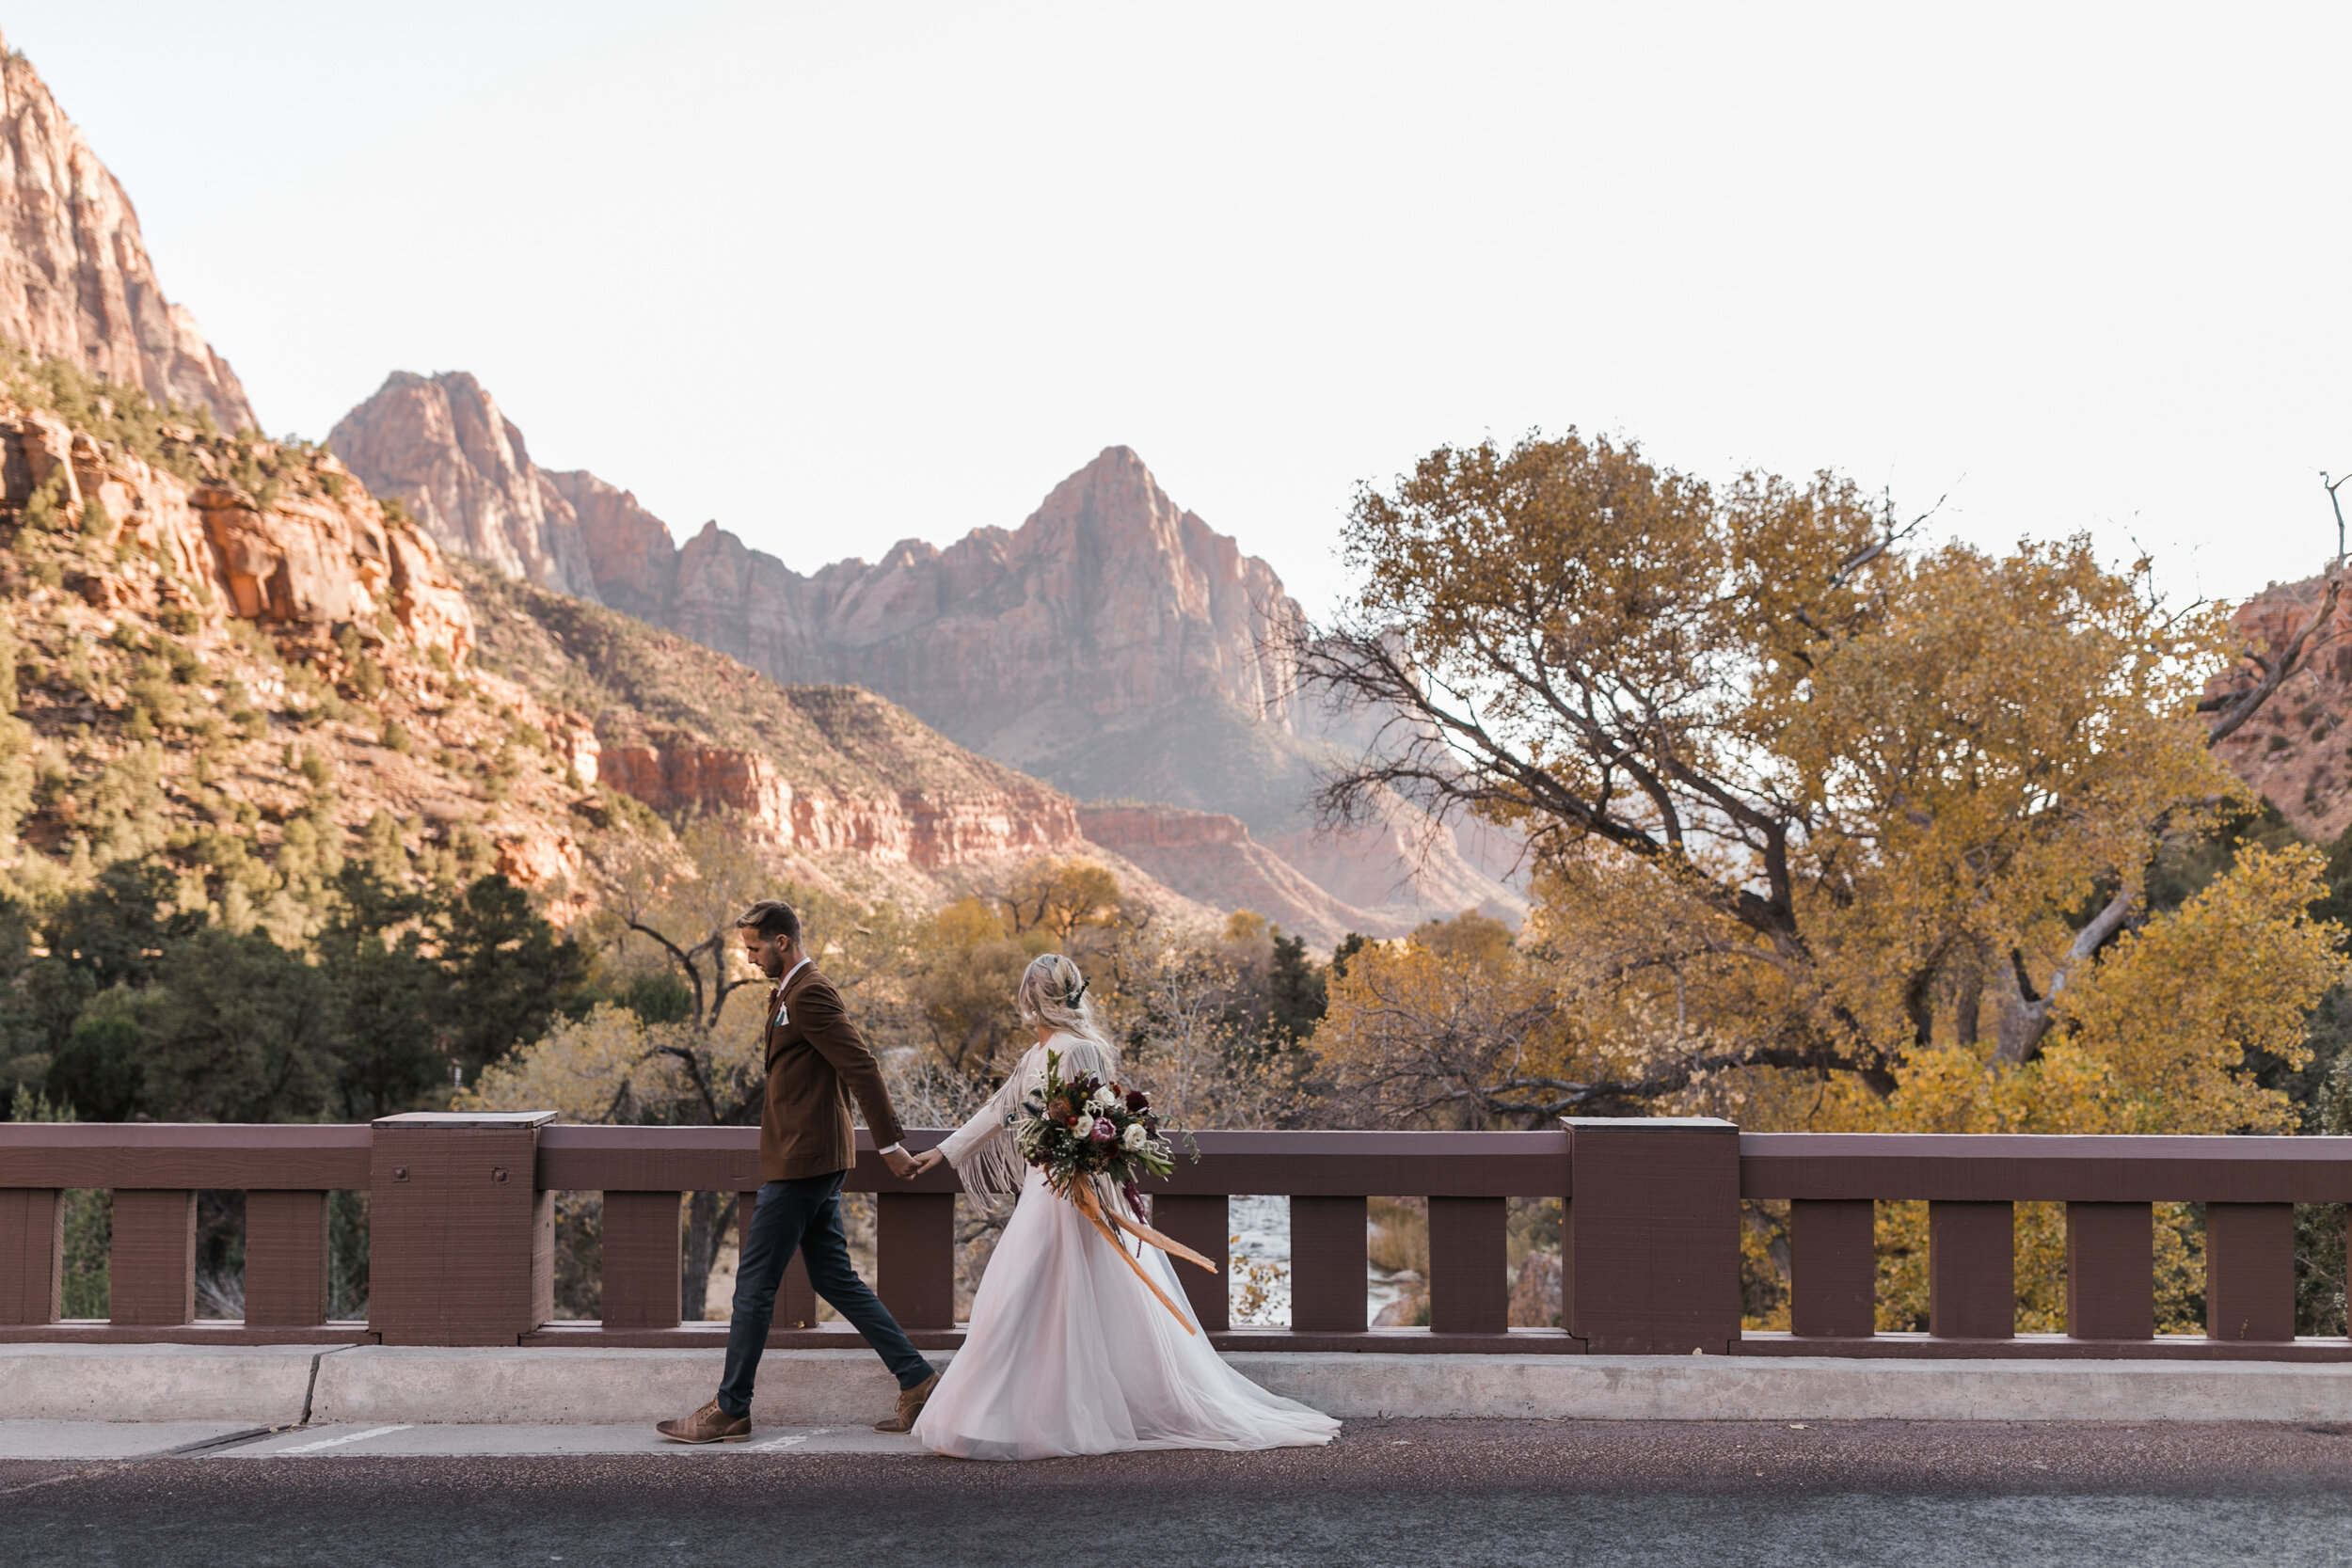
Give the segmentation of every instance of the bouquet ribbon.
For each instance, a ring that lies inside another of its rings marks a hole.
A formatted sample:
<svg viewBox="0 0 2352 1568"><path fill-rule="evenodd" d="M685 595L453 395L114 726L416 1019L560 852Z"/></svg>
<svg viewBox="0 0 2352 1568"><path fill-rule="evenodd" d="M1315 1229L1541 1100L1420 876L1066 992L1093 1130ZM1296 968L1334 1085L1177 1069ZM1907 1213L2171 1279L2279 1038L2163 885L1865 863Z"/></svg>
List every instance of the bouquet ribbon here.
<svg viewBox="0 0 2352 1568"><path fill-rule="evenodd" d="M1189 1334L1199 1332L1192 1322L1141 1268L1139 1262L1120 1241L1112 1225L1134 1235L1140 1241L1215 1274L1218 1272L1212 1260L1148 1226L1142 1225L1102 1204L1091 1183L1082 1179L1072 1182L1068 1192L1071 1201L1113 1247L1115 1252Z"/></svg>

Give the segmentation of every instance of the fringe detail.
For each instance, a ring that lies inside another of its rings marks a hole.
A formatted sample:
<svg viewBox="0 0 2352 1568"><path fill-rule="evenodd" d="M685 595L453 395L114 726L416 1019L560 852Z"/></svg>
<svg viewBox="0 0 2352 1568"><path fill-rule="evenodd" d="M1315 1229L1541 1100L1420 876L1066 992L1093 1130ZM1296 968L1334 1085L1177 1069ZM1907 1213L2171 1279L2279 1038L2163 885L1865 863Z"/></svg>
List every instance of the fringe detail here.
<svg viewBox="0 0 2352 1568"><path fill-rule="evenodd" d="M1000 1200L1019 1194L1028 1168L1019 1155L1011 1127L1000 1127L978 1141L955 1166L969 1196L993 1212Z"/></svg>

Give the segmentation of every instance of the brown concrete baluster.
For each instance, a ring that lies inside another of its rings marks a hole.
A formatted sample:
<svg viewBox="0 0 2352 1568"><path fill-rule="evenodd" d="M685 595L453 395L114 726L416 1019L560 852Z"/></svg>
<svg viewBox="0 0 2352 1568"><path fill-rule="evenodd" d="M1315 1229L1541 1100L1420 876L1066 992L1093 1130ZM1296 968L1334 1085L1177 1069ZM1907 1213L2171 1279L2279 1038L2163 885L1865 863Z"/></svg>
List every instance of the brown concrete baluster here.
<svg viewBox="0 0 2352 1568"><path fill-rule="evenodd" d="M370 1323L385 1345L512 1345L553 1317L553 1192L537 1187L537 1130L554 1118L551 1113L407 1113L375 1121L371 1152Z"/></svg>
<svg viewBox="0 0 2352 1568"><path fill-rule="evenodd" d="M2291 1203L2213 1203L2206 1205L2206 1337L2221 1341L2287 1341L2295 1338L2294 1216Z"/></svg>
<svg viewBox="0 0 2352 1568"><path fill-rule="evenodd" d="M681 1294L681 1243L680 1197L677 1192L607 1191L602 1194L601 1323L605 1329L668 1329L679 1324Z"/></svg>
<svg viewBox="0 0 2352 1568"><path fill-rule="evenodd" d="M60 1317L63 1271L63 1192L57 1189L0 1188L0 1325L18 1326L51 1323Z"/></svg>
<svg viewBox="0 0 2352 1568"><path fill-rule="evenodd" d="M952 1193L885 1193L877 1194L877 1292L903 1329L952 1329L954 1325L954 1197Z"/></svg>
<svg viewBox="0 0 2352 1568"><path fill-rule="evenodd" d="M1795 1200L1790 1202L1791 1328L1795 1336L1812 1338L1869 1338L1875 1333L1875 1297L1874 1202L1868 1199Z"/></svg>
<svg viewBox="0 0 2352 1568"><path fill-rule="evenodd" d="M1597 1118L1567 1118L1571 1178L1564 1237L1565 1324L1594 1354L1724 1354L1740 1333L1739 1265L1740 1179L1738 1128L1726 1121L1708 1117Z"/></svg>
<svg viewBox="0 0 2352 1568"><path fill-rule="evenodd" d="M109 1320L118 1326L178 1326L193 1322L195 1314L195 1241L196 1194L194 1190L118 1189L113 1192Z"/></svg>
<svg viewBox="0 0 2352 1568"><path fill-rule="evenodd" d="M1429 1196L1428 1200L1430 1330L1441 1334L1503 1334L1508 1327L1510 1284L1507 1259L1507 1200L1502 1197Z"/></svg>
<svg viewBox="0 0 2352 1568"><path fill-rule="evenodd" d="M1192 1309L1203 1328L1212 1333L1225 1331L1230 1325L1230 1244L1229 1200L1227 1196L1158 1195L1150 1201L1151 1223L1168 1237L1194 1249L1216 1264L1219 1272L1214 1275L1189 1263L1178 1261L1173 1265Z"/></svg>
<svg viewBox="0 0 2352 1568"><path fill-rule="evenodd" d="M2068 1336L2079 1339L2143 1340L2153 1338L2153 1207L2145 1203L2069 1202L2066 1207L2066 1283Z"/></svg>
<svg viewBox="0 0 2352 1568"><path fill-rule="evenodd" d="M1292 1328L1295 1331L1329 1333L1360 1332L1368 1328L1367 1201L1363 1196L1294 1196L1290 1199Z"/></svg>
<svg viewBox="0 0 2352 1568"><path fill-rule="evenodd" d="M245 1322L252 1327L310 1327L326 1322L328 1299L327 1193L320 1191L254 1189L246 1193Z"/></svg>
<svg viewBox="0 0 2352 1568"><path fill-rule="evenodd" d="M1930 1333L1940 1338L2013 1338L2015 1315L2013 1205L2007 1202L1938 1201L1930 1203Z"/></svg>

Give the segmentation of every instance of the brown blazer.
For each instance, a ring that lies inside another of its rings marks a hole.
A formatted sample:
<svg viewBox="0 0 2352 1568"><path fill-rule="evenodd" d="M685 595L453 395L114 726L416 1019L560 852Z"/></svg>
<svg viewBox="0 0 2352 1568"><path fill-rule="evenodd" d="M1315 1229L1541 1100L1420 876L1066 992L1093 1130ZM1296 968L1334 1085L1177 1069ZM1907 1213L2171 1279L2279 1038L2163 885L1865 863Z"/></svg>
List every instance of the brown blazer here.
<svg viewBox="0 0 2352 1568"><path fill-rule="evenodd" d="M855 1145L849 1099L853 1091L880 1148L904 1139L873 1053L849 1019L836 990L811 963L793 974L780 1001L787 1022L777 1025L778 999L771 988L763 1027L767 1073L760 1141L760 1171L762 1182L827 1175L852 1167Z"/></svg>

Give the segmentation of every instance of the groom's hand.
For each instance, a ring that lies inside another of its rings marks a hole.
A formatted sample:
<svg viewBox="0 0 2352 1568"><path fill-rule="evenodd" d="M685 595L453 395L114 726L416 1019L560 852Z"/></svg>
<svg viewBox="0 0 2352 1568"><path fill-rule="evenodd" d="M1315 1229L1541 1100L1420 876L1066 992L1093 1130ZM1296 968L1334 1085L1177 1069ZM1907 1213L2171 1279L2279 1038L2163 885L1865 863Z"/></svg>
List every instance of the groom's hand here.
<svg viewBox="0 0 2352 1568"><path fill-rule="evenodd" d="M895 1147L882 1151L882 1157L892 1174L903 1180L910 1180L917 1173L916 1162L901 1148Z"/></svg>

